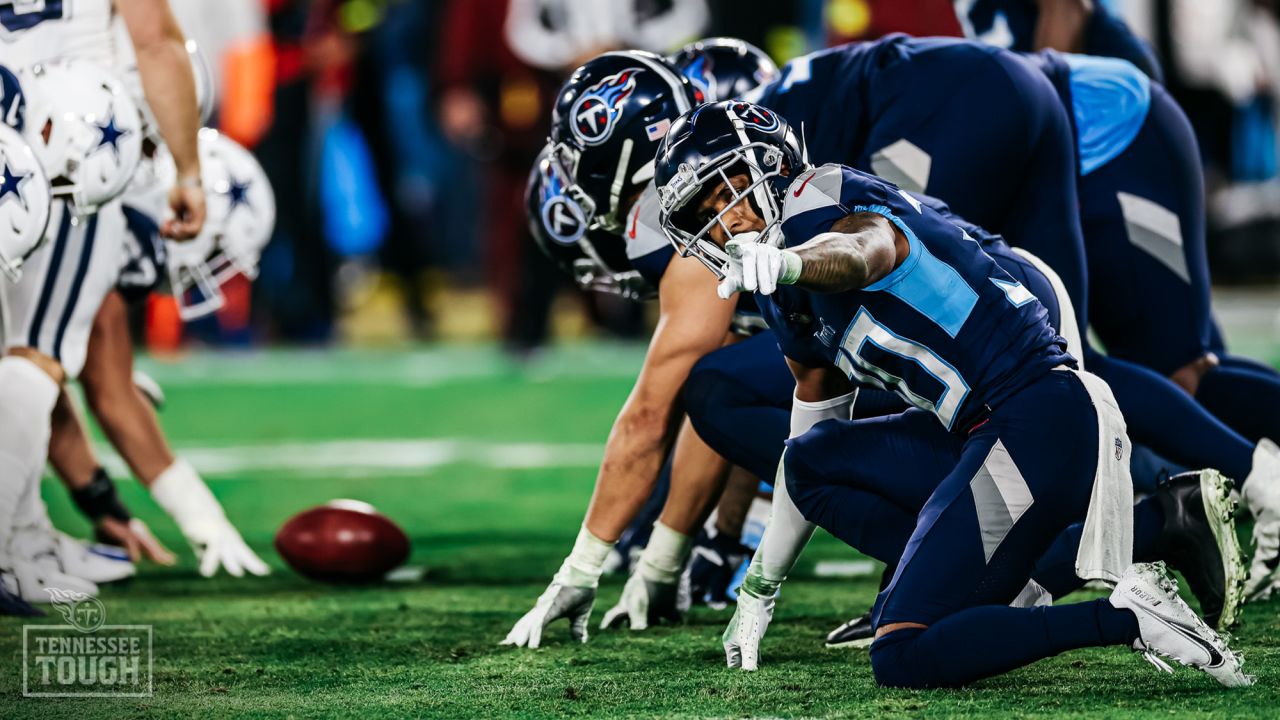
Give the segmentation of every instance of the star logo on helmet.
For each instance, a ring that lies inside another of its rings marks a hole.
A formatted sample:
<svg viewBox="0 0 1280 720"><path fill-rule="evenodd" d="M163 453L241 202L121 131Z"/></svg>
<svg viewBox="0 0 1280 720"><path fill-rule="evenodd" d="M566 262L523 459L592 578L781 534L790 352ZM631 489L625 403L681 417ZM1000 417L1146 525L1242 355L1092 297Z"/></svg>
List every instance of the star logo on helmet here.
<svg viewBox="0 0 1280 720"><path fill-rule="evenodd" d="M575 101L570 110L571 129L575 137L585 145L592 146L601 144L606 141L611 134L621 115L620 105L634 90L637 76L642 70L632 68L607 77L589 88Z"/></svg>
<svg viewBox="0 0 1280 720"><path fill-rule="evenodd" d="M114 113L107 117L105 124L99 125L95 125L100 133L100 138L95 150L109 145L117 157L119 156L119 142L132 131L126 129L121 129L116 126Z"/></svg>
<svg viewBox="0 0 1280 720"><path fill-rule="evenodd" d="M242 182L231 176L226 194L229 200L229 204L228 213L233 212L238 206L242 205L249 207L250 203L247 195L251 182L247 181Z"/></svg>
<svg viewBox="0 0 1280 720"><path fill-rule="evenodd" d="M28 209L26 202L21 193L20 188L30 175L26 174L16 174L11 167L6 159L4 159L0 174L0 206L9 201L11 195L20 203L24 211Z"/></svg>

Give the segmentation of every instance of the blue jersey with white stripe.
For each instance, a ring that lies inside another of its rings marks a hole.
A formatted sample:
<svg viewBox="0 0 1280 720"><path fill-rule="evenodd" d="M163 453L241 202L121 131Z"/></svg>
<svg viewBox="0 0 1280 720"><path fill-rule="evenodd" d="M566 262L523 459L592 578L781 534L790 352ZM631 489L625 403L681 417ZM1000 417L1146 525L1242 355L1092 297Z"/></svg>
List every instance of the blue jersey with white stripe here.
<svg viewBox="0 0 1280 720"><path fill-rule="evenodd" d="M966 430L991 408L1058 365L1075 365L1063 339L1050 326L1045 308L981 249L978 242L945 215L879 178L831 163L801 173L786 191L782 229L788 247L798 245L831 228L833 223L850 214L869 212L885 216L905 235L911 248L908 257L890 274L862 290L828 294L810 293L791 286L757 299L785 354L810 366L836 365L858 384L893 391L910 404L932 412L950 430Z"/></svg>

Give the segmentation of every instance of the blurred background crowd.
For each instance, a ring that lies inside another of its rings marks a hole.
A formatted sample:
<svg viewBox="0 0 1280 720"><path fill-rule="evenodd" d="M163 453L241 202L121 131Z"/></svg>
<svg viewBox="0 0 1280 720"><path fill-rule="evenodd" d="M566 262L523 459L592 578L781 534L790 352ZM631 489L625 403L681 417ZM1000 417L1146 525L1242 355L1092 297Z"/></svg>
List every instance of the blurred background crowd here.
<svg viewBox="0 0 1280 720"><path fill-rule="evenodd" d="M257 153L277 192L278 224L256 279L228 289L229 302L217 316L183 329L162 299L154 299L141 319L148 344L159 350L190 342L237 346L269 341L297 343L390 343L414 340L494 338L518 356L535 351L551 338L590 332L636 337L647 332L645 308L611 298L582 298L540 254L527 234L522 197L528 170L545 137L555 89L577 64L606 49L639 48L665 53L701 36L737 36L765 49L780 65L794 56L833 44L901 32L917 35L962 35L957 13L975 0L222 0L171 0L184 28L213 61L220 102L215 125ZM1275 283L1280 274L1280 191L1277 144L1280 113L1280 0L1091 0L1127 22L1150 43L1163 64L1166 84L1187 111L1199 136L1210 196L1209 250L1216 283Z"/></svg>

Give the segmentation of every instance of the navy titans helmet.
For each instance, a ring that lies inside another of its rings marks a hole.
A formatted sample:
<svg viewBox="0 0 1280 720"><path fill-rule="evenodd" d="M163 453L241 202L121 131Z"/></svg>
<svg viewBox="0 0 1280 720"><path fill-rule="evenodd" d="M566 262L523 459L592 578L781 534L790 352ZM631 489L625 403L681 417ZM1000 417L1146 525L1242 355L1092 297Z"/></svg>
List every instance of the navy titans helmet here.
<svg viewBox="0 0 1280 720"><path fill-rule="evenodd" d="M770 57L754 45L735 38L719 37L700 40L689 44L667 58L690 81L699 95L699 102L711 102L740 98L749 92L769 83L779 75L779 69Z"/></svg>
<svg viewBox="0 0 1280 720"><path fill-rule="evenodd" d="M15 74L6 67L0 64L0 122L9 126L18 131L22 131L25 117L26 104L19 80Z"/></svg>
<svg viewBox="0 0 1280 720"><path fill-rule="evenodd" d="M590 228L621 234L624 222L623 204L652 178L652 162L657 145L677 118L697 105L695 92L687 79L659 55L640 51L607 52L580 66L560 88L554 108L551 127L552 158L572 181L565 191L577 201Z"/></svg>
<svg viewBox="0 0 1280 720"><path fill-rule="evenodd" d="M583 290L618 295L631 300L643 300L655 295L654 288L637 272L630 269L623 242L599 230L589 230L584 210L567 192L569 181L558 164L551 158L551 146L547 145L540 153L531 170L525 192L525 205L530 230L539 249L556 263L563 272L572 276L576 285Z"/></svg>
<svg viewBox="0 0 1280 720"><path fill-rule="evenodd" d="M677 120L661 144L655 162L655 178L660 200L660 223L681 256L694 256L722 278L729 257L708 235L718 223L730 235L722 217L739 202L748 202L767 227L759 236L762 240L776 235L768 231L780 222L783 195L790 182L809 166L801 140L782 117L768 108L744 101L732 100L703 105ZM698 212L702 199L722 182L727 186L731 200L713 216L703 216ZM744 174L750 181L745 187L735 188L729 178Z"/></svg>

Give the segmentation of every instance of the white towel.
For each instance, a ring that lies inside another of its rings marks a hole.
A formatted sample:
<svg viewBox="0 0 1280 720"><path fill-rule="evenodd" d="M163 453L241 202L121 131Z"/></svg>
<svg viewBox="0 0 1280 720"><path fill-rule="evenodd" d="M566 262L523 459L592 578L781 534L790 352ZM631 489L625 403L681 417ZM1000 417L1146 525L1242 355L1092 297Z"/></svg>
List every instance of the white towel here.
<svg viewBox="0 0 1280 720"><path fill-rule="evenodd" d="M1073 371L1082 381L1091 398L1098 417L1098 452L1097 469L1076 562L1076 574L1084 580L1099 580L1114 584L1132 562L1133 548L1133 489L1130 471L1131 443L1127 435L1125 420L1108 385L1101 379L1088 372Z"/></svg>

